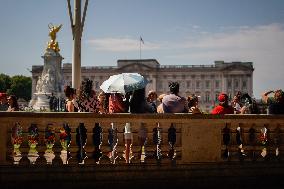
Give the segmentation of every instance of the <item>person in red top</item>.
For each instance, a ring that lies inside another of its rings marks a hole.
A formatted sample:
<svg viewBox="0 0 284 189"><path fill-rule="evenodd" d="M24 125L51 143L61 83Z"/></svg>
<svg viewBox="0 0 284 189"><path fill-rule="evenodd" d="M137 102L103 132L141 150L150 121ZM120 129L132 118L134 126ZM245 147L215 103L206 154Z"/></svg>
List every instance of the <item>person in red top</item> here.
<svg viewBox="0 0 284 189"><path fill-rule="evenodd" d="M221 93L218 97L219 105L218 105L212 110L211 114L234 114L234 108L230 105L228 103L228 95L224 93Z"/></svg>

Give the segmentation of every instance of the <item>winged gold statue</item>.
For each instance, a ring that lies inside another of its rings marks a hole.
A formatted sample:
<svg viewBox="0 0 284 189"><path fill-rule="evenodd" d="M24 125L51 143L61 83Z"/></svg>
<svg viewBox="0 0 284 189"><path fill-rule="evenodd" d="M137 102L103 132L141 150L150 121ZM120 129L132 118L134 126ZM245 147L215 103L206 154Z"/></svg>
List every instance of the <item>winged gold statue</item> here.
<svg viewBox="0 0 284 189"><path fill-rule="evenodd" d="M56 40L56 35L58 31L59 33L60 28L61 30L62 24L58 25L60 26L56 26L50 23L48 26L50 30L49 31L49 35L51 39L50 40L48 43L48 45L47 49L52 49L56 52L59 52L60 51L58 43Z"/></svg>

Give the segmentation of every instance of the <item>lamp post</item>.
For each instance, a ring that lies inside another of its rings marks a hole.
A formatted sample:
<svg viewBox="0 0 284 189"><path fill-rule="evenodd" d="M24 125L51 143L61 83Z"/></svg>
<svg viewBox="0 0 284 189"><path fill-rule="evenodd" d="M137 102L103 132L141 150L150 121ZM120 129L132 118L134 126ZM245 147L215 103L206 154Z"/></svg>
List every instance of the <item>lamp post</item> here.
<svg viewBox="0 0 284 189"><path fill-rule="evenodd" d="M84 10L82 20L81 19L81 0L74 0L74 20L73 18L71 8L70 0L67 0L70 19L72 32L73 38L73 52L72 71L72 87L76 89L79 88L81 81L81 41L84 24L87 10L88 2L88 0L85 0Z"/></svg>

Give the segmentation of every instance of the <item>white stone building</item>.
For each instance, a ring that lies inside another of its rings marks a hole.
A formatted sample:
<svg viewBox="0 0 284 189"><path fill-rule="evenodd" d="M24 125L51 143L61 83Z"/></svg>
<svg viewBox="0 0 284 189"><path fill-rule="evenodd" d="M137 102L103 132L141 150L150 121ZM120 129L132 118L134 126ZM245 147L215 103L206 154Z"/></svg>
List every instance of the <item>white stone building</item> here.
<svg viewBox="0 0 284 189"><path fill-rule="evenodd" d="M146 93L150 90L154 90L159 94L170 92L168 86L169 82L176 81L180 83L180 95L186 97L193 93L200 96L200 108L205 111L210 111L215 103L216 105L216 99L220 92L224 92L231 96L233 96L238 91L246 92L251 96L253 96L253 72L254 70L252 62L233 62L227 63L223 61L215 61L214 65L160 65L158 61L154 59L136 59L132 60L117 60L117 66L103 66L81 67L81 74L82 78L88 78L93 80L94 88L95 91L99 91L101 83L112 75L125 72L136 72L146 77L149 82L146 88ZM71 85L72 70L72 65L69 63L65 63L62 68L65 85ZM35 91L36 84L38 78L42 72L43 66L32 66L32 95Z"/></svg>

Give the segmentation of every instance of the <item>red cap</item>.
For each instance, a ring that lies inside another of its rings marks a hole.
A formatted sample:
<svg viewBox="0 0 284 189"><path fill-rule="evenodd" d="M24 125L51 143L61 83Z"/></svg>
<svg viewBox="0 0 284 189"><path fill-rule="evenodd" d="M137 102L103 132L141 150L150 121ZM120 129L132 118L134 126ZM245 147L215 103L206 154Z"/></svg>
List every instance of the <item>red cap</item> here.
<svg viewBox="0 0 284 189"><path fill-rule="evenodd" d="M224 102L228 100L228 95L224 93L221 93L218 97L219 102Z"/></svg>
<svg viewBox="0 0 284 189"><path fill-rule="evenodd" d="M7 94L5 93L0 93L0 98L6 98L7 96Z"/></svg>

